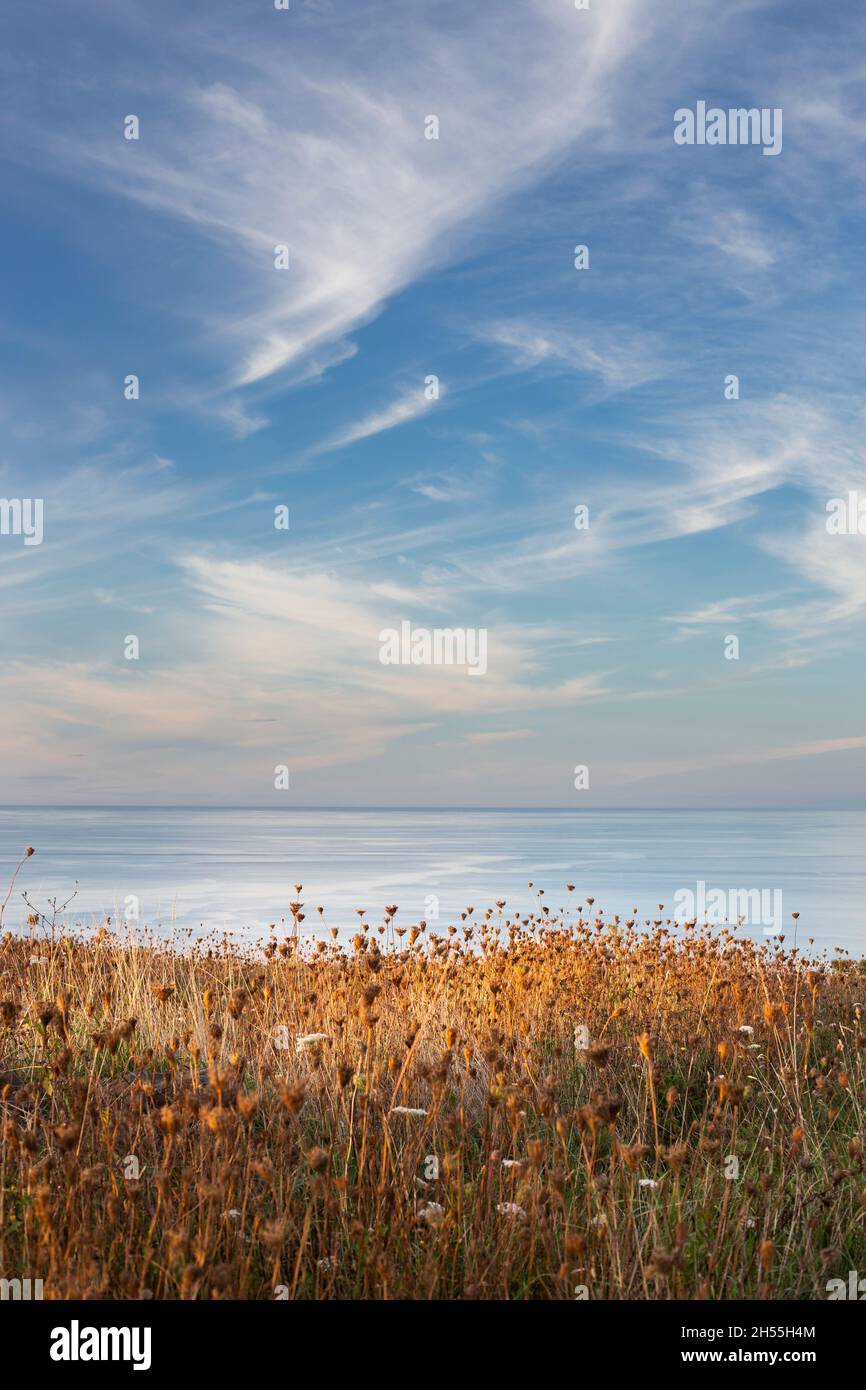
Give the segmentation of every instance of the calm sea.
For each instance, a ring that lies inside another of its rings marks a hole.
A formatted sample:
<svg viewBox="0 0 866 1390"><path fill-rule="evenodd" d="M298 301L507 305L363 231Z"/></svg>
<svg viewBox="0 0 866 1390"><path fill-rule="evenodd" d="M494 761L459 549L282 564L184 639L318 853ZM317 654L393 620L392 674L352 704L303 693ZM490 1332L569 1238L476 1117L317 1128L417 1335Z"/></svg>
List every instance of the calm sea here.
<svg viewBox="0 0 866 1390"><path fill-rule="evenodd" d="M32 844L38 853L24 865L6 911L5 926L20 930L28 912L20 892L44 912L51 898L63 902L77 889L67 921L91 927L107 914L115 921L134 918L162 934L222 932L258 937L272 924L284 927L296 883L303 884L304 930L357 929L356 907L376 923L386 903L399 905L398 925L422 919L442 930L470 903L479 912L498 898L523 911L536 904L539 887L552 911L566 900L565 883L574 883L577 901L591 895L607 915L672 916L676 893L691 891L699 904L701 893L763 893L765 908L781 902L787 940L792 940L790 913L798 910L798 944L811 935L820 950L841 946L858 954L866 953L866 812L688 811L484 811L20 808L0 810L0 900L23 849ZM760 938L763 918L755 911L743 931Z"/></svg>

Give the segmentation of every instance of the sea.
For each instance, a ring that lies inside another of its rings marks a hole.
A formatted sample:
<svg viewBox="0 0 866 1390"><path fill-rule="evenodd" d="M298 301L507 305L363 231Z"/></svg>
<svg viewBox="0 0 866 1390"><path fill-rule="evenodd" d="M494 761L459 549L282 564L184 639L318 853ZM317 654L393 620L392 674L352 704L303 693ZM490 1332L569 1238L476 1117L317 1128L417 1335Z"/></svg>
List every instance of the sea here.
<svg viewBox="0 0 866 1390"><path fill-rule="evenodd" d="M28 931L27 916L40 912L40 933L53 915L68 928L87 933L110 918L113 929L144 931L176 943L225 933L244 943L291 931L290 902L302 901L304 936L325 935L334 927L342 939L358 930L360 908L372 927L381 923L385 906L397 906L395 925L410 926L423 918L431 931L446 931L471 905L476 920L498 901L506 901L505 915L594 900L593 913L649 921L694 917L738 925L742 935L779 936L815 953L866 955L866 811L333 809L9 807L0 809L0 903L28 846L36 851L20 868L3 912L3 930Z"/></svg>

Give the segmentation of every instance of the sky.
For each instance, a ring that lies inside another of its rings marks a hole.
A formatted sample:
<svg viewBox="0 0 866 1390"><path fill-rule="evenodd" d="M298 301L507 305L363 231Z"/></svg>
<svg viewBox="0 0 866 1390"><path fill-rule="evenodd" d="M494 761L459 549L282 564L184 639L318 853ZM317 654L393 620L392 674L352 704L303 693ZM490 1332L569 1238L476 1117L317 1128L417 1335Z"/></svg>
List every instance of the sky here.
<svg viewBox="0 0 866 1390"><path fill-rule="evenodd" d="M0 801L6 804L829 807L866 806L864 682L866 536L828 530L828 501L866 493L865 13L859 4L688 0L524 0L493 4L292 0L287 12L264 0L48 2L7 12L2 59L0 498L42 500L42 543L0 534ZM782 111L782 146L676 143L676 112L698 106ZM486 634L486 666L382 664L382 634L403 625Z"/></svg>

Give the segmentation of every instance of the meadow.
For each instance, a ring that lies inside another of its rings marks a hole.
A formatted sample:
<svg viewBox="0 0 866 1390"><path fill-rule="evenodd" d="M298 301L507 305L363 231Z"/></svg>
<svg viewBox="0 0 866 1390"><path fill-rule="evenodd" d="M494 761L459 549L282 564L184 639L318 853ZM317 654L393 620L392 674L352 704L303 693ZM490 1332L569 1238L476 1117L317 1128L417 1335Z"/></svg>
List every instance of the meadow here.
<svg viewBox="0 0 866 1390"><path fill-rule="evenodd" d="M355 931L328 930L298 885L290 932L248 947L214 937L178 948L104 924L73 932L37 910L0 940L0 1277L42 1279L45 1298L503 1300L825 1299L829 1281L866 1268L864 963L844 954L815 960L783 938L753 942L735 928L653 921L611 919L569 886L516 919L505 902L463 912L452 925L401 923L397 904L373 921L359 908Z"/></svg>

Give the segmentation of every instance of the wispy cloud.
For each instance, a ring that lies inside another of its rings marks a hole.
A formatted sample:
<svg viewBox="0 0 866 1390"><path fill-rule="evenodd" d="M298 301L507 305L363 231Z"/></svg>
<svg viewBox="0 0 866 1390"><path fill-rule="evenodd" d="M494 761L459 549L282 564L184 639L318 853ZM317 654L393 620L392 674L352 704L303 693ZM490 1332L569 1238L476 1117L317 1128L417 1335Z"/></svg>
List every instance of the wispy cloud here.
<svg viewBox="0 0 866 1390"><path fill-rule="evenodd" d="M639 334L618 332L607 329L597 330L594 336L578 334L546 324L522 320L504 320L478 329L478 337L506 351L516 369L526 370L544 366L555 369L572 371L596 378L610 391L628 390L664 375L670 368L661 360L663 356L659 343Z"/></svg>
<svg viewBox="0 0 866 1390"><path fill-rule="evenodd" d="M727 196L715 190L704 188L695 192L687 204L674 218L674 226L698 247L722 261L738 280L747 275L765 274L791 253L791 237L777 226L767 225L755 211L738 205ZM766 290L766 280L760 288Z"/></svg>
<svg viewBox="0 0 866 1390"><path fill-rule="evenodd" d="M171 81L147 107L142 138L136 146L92 129L84 140L52 130L52 159L62 158L65 168L179 221L191 223L230 256L238 286L223 312L209 306L209 334L219 333L231 361L230 382L236 387L258 383L367 322L391 296L455 252L461 234L496 203L540 174L554 157L600 128L615 103L617 76L637 44L633 0L622 0L581 16L547 0L535 0L503 25L493 12L466 13L452 32L419 7L391 29L381 56L365 42L365 25L341 26L340 45L325 61L311 34L272 27L260 42L238 33L204 36L212 70L225 68L225 77ZM441 120L439 141L424 139L424 121L431 111ZM290 246L291 269L274 269L274 247ZM171 53L172 25L160 29L172 71L180 55ZM188 47L194 36L189 23L179 31L179 42ZM37 136L23 123L17 132L31 147Z"/></svg>
<svg viewBox="0 0 866 1390"><path fill-rule="evenodd" d="M440 386L438 396L434 397L421 385L406 389L388 405L367 415L331 436L318 446L315 452L325 452L348 446L363 439L367 439L418 418L439 402L445 390Z"/></svg>
<svg viewBox="0 0 866 1390"><path fill-rule="evenodd" d="M469 721L468 733L489 734L486 726L473 731L470 723L508 712L564 709L602 697L605 689L601 676L590 671L564 680L554 670L544 671L543 644L532 631L490 631L487 675L476 681L456 667L385 667L379 660L381 628L400 619L404 595L367 589L363 598L353 583L324 574L190 556L182 566L197 605L186 621L196 629L195 651L167 665L149 653L141 663L56 661L39 665L12 663L0 676L0 697L15 713L0 731L0 747L11 778L25 779L51 767L66 768L68 731L74 729L78 748L147 785L182 786L184 775L174 769L177 747L184 746L184 767L195 766L200 793L218 798L230 767L237 791L253 798L267 794L274 764L287 761L298 772L340 767L384 756L395 743L455 719ZM86 769L73 768L68 775L86 777Z"/></svg>

